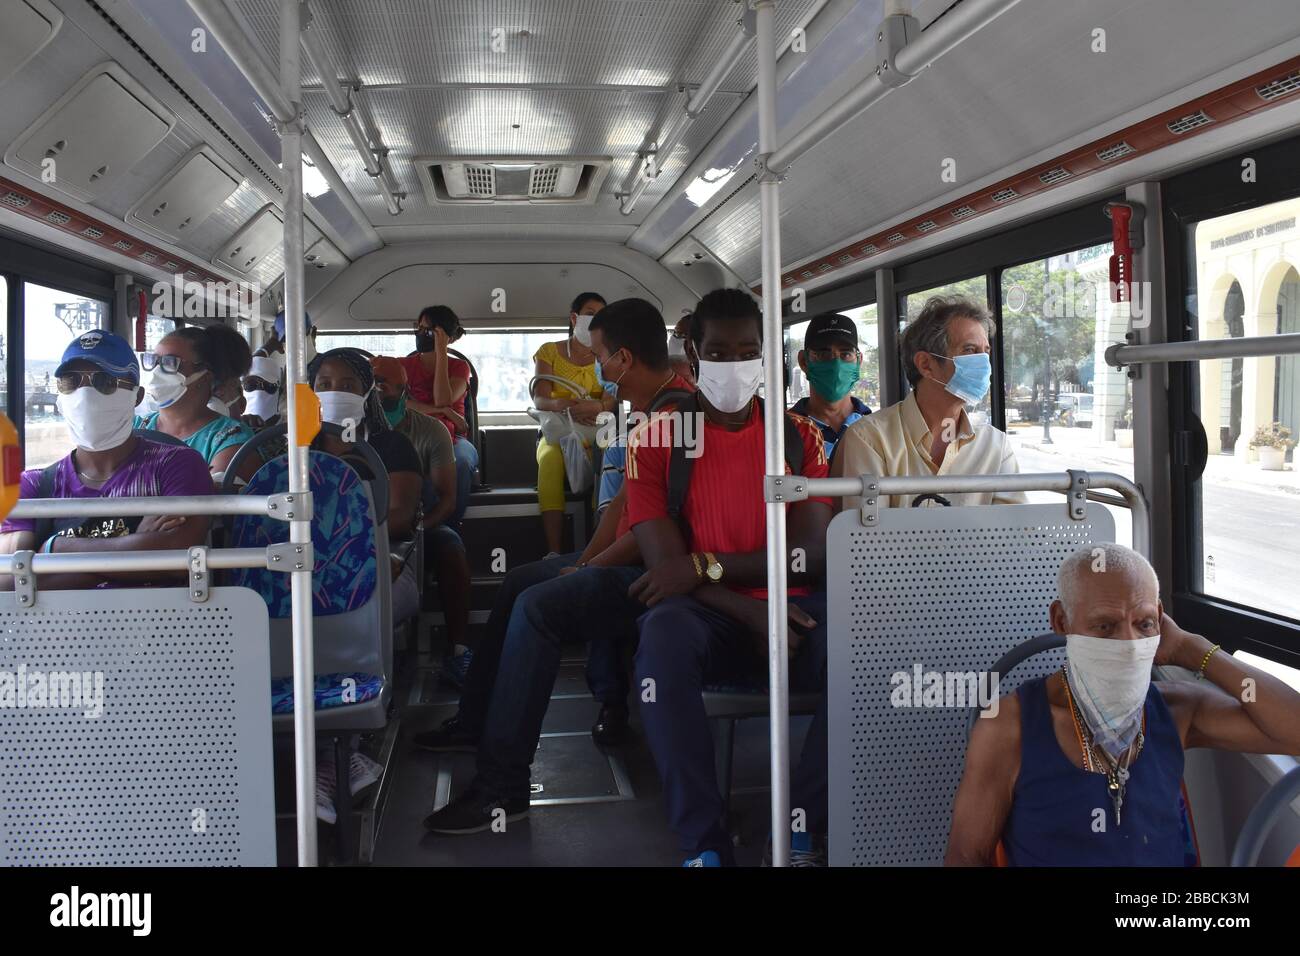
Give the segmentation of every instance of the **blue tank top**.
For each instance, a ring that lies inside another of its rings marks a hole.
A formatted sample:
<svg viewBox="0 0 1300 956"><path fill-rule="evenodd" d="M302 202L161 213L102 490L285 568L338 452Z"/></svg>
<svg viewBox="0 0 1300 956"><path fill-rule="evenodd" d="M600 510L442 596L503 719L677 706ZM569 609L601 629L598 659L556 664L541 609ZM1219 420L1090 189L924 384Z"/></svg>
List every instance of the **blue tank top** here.
<svg viewBox="0 0 1300 956"><path fill-rule="evenodd" d="M1122 823L1117 828L1106 776L1076 768L1063 753L1054 732L1044 677L1024 683L1017 689L1021 713L1021 765L1002 841L1011 866L1185 866L1183 825L1180 808L1184 755L1178 731L1157 687L1149 687L1144 707L1146 724L1144 749L1131 767L1121 812ZM1105 832L1097 832L1101 815L1096 810L1104 811Z"/></svg>

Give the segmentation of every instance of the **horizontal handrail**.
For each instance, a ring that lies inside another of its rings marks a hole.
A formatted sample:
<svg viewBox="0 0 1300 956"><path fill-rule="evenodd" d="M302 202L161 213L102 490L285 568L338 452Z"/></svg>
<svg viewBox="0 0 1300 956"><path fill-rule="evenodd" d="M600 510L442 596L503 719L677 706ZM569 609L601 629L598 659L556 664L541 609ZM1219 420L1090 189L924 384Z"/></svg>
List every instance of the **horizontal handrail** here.
<svg viewBox="0 0 1300 956"><path fill-rule="evenodd" d="M161 550L157 551L36 553L31 557L31 572L36 575L55 573L99 573L177 571L189 571L191 567L191 553L186 550ZM206 549L207 569L212 570L272 567L272 552L265 548ZM16 554L0 555L0 575L12 575Z"/></svg>
<svg viewBox="0 0 1300 956"><path fill-rule="evenodd" d="M113 497L95 498L21 499L9 514L14 518L129 517L159 515L263 515L290 521L303 507L310 516L312 503L310 495L281 494L267 496L243 495L198 495L166 497Z"/></svg>
<svg viewBox="0 0 1300 956"><path fill-rule="evenodd" d="M1078 476L1086 476L1087 492L1099 489L1119 492L1132 512L1132 532L1135 549L1150 559L1151 549L1149 509L1141 488L1130 479L1116 473L1074 471L1076 472L914 476L881 476L867 475L805 480L797 483L798 491L787 495L787 500L798 500L809 496L878 498L883 495L1020 492L1025 491L1056 491L1068 495L1077 493L1075 482Z"/></svg>
<svg viewBox="0 0 1300 956"><path fill-rule="evenodd" d="M1300 354L1300 332L1265 336L1242 337L1134 345L1120 343L1109 346L1104 354L1107 365L1118 368L1142 364L1220 359L1225 358L1274 357L1283 355Z"/></svg>

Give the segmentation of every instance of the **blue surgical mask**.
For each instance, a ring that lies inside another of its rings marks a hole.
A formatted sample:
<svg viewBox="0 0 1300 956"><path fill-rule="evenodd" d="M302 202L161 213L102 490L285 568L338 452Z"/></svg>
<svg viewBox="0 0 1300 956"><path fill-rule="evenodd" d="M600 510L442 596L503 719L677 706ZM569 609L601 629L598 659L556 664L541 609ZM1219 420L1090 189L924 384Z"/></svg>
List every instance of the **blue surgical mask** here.
<svg viewBox="0 0 1300 956"><path fill-rule="evenodd" d="M610 382L603 377L601 364L598 358L594 364L594 369L597 379L605 393L613 397L617 397L618 388L619 382L624 375L620 375L619 381ZM626 369L623 374L625 375Z"/></svg>
<svg viewBox="0 0 1300 956"><path fill-rule="evenodd" d="M953 376L944 386L948 392L969 404L979 404L988 392L991 381L991 363L989 354L982 352L951 357L930 353L936 357L953 362L955 369Z"/></svg>

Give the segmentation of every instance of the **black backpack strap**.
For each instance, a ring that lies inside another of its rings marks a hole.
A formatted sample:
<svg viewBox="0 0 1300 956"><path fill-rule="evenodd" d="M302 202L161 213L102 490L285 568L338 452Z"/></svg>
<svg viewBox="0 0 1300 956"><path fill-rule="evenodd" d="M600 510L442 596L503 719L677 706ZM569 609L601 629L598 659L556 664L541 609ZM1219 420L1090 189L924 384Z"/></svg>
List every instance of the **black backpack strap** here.
<svg viewBox="0 0 1300 956"><path fill-rule="evenodd" d="M795 420L789 413L784 416L785 432L784 443L785 459L793 475L803 475L804 446L802 434Z"/></svg>
<svg viewBox="0 0 1300 956"><path fill-rule="evenodd" d="M37 498L47 499L53 497L56 473L60 462L56 461L42 470L38 484ZM55 531L54 520L50 518L37 518L34 523L35 547L39 548Z"/></svg>
<svg viewBox="0 0 1300 956"><path fill-rule="evenodd" d="M674 521L681 522L684 503L695 459L686 455L685 443L675 437L670 449L667 496L667 515ZM677 404L676 410L683 416L698 413L698 404L693 393L688 393Z"/></svg>

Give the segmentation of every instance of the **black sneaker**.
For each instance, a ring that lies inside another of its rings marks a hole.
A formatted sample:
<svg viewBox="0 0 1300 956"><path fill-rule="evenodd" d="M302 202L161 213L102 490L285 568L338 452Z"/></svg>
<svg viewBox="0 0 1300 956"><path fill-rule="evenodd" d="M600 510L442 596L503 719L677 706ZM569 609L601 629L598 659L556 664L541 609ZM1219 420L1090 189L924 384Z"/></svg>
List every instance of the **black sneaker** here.
<svg viewBox="0 0 1300 956"><path fill-rule="evenodd" d="M469 732L457 714L445 720L436 729L413 735L411 739L415 746L434 752L459 752L472 753L477 752L478 734Z"/></svg>
<svg viewBox="0 0 1300 956"><path fill-rule="evenodd" d="M625 740L629 726L629 713L626 708L605 704L601 708L596 722L593 726L591 732L593 740L599 745L612 746L620 744Z"/></svg>
<svg viewBox="0 0 1300 956"><path fill-rule="evenodd" d="M527 818L529 811L529 801L527 797L514 799L495 797L472 786L468 791L425 818L424 824L427 829L435 833L451 835L466 835L491 829L495 824L498 828L506 824Z"/></svg>

